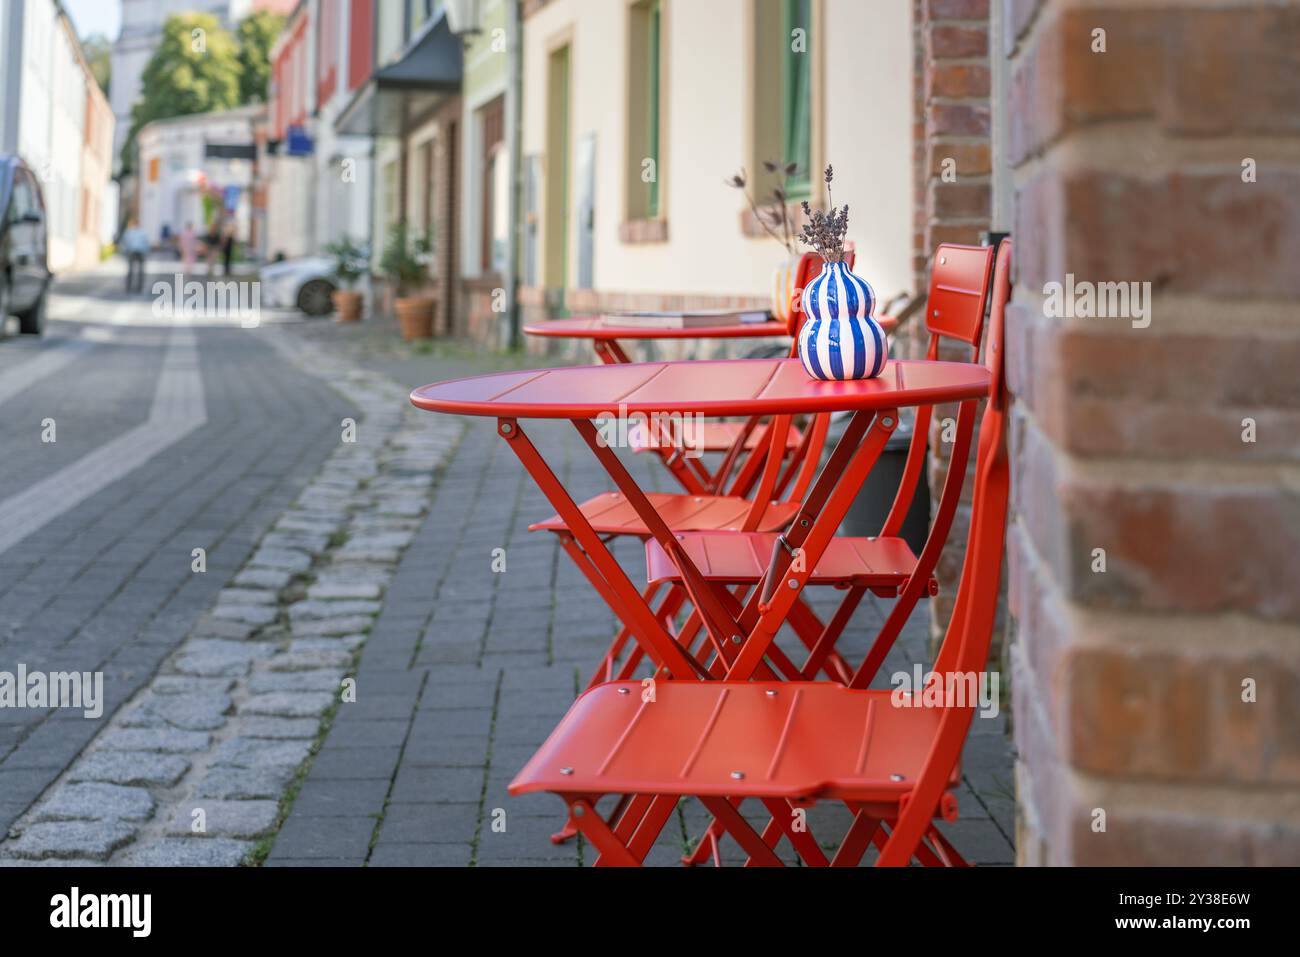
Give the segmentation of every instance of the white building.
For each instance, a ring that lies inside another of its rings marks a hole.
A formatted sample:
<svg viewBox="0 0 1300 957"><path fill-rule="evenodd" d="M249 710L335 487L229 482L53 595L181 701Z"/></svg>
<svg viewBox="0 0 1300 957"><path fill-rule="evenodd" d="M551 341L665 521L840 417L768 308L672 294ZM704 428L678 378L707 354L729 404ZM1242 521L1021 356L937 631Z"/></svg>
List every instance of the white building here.
<svg viewBox="0 0 1300 957"><path fill-rule="evenodd" d="M121 32L112 49L110 99L117 122L117 132L114 142L114 156L118 156L131 124L131 108L140 95L141 77L161 38L163 23L169 15L188 13L209 13L216 16L226 28L233 31L243 18L258 9L269 9L287 13L294 6L294 0L121 0L122 8Z"/></svg>
<svg viewBox="0 0 1300 957"><path fill-rule="evenodd" d="M96 260L100 219L98 212L108 174L101 157L107 117L102 114L103 99L90 73L70 22L55 0L0 0L0 151L18 154L36 173L41 182L46 208L49 268L56 271ZM91 242L82 242L82 233L92 234Z"/></svg>
<svg viewBox="0 0 1300 957"><path fill-rule="evenodd" d="M372 14L370 4L345 0L302 0L295 8L271 53L271 86L266 138L275 148L262 159L266 204L266 257L319 254L326 245L346 235L363 243L370 233L373 142L370 136L338 133L335 122L358 88L369 76L369 66L354 63L349 44Z"/></svg>
<svg viewBox="0 0 1300 957"><path fill-rule="evenodd" d="M188 222L202 235L206 218L204 196L219 194L223 203L231 196L238 238L247 239L250 234L254 172L254 126L266 108L259 104L235 109L155 121L140 129L137 139L139 153L138 204L140 226L157 243L165 225L173 236L179 234ZM209 200L209 208L219 200Z"/></svg>

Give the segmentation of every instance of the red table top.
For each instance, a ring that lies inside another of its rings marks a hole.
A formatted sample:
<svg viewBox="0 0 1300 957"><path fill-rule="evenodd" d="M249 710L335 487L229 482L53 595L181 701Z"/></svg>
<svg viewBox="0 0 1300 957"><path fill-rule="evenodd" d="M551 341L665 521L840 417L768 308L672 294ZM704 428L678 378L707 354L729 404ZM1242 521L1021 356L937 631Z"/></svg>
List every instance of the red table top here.
<svg viewBox="0 0 1300 957"><path fill-rule="evenodd" d="M633 363L503 372L425 385L411 393L411 404L428 411L499 417L588 419L625 412L688 412L720 417L893 408L950 402L987 396L991 377L983 364L918 360L888 361L881 377L836 383L809 378L797 358Z"/></svg>
<svg viewBox="0 0 1300 957"><path fill-rule="evenodd" d="M597 340L621 339L638 340L707 338L751 338L789 335L786 322L773 320L761 323L736 323L714 326L699 326L692 328L665 328L622 326L600 317L574 317L544 321L525 326L523 330L526 334L543 337L582 338ZM897 324L892 316L875 317L887 333Z"/></svg>

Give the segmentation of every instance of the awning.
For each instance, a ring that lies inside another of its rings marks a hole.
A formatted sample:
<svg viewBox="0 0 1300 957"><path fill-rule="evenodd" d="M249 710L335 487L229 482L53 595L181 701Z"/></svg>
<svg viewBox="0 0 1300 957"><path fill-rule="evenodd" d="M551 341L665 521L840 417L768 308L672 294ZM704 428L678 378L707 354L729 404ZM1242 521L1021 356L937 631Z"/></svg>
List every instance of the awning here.
<svg viewBox="0 0 1300 957"><path fill-rule="evenodd" d="M409 131L412 125L433 110L448 96L460 92L462 77L462 42L450 32L444 10L408 43L407 47L395 61L375 72L359 90L335 122L336 131L346 135L378 135L399 136Z"/></svg>

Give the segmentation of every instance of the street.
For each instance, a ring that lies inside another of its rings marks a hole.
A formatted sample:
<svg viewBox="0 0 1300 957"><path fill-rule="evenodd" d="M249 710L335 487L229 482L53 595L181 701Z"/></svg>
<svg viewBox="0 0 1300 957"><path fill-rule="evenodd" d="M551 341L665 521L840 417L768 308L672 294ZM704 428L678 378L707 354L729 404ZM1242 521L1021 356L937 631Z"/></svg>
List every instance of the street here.
<svg viewBox="0 0 1300 957"><path fill-rule="evenodd" d="M0 708L0 863L235 864L577 864L592 856L579 840L556 847L545 838L561 824L560 807L546 796L510 799L504 787L566 708L615 628L612 616L550 536L525 530L549 508L489 425L416 412L404 399L410 386L515 360L403 347L374 320L348 328L266 309L253 329L231 319L155 318L150 296L124 296L120 265L111 266L57 284L46 337L0 341L0 517L0 672L103 674L99 715L68 707ZM1010 756L1000 720L980 721L968 747L961 821L949 827L981 863L1010 863ZM535 441L578 493L596 493L604 483L594 463L559 425L536 430ZM884 670L890 674L925 659L925 614L919 609ZM672 864L706 822L700 807L680 811L680 845L657 848L650 863ZM886 602L863 607L844 647L860 653ZM627 457L649 488L668 489L668 479L643 456ZM640 548L624 542L615 554L635 576ZM819 611L838 600L822 594Z"/></svg>

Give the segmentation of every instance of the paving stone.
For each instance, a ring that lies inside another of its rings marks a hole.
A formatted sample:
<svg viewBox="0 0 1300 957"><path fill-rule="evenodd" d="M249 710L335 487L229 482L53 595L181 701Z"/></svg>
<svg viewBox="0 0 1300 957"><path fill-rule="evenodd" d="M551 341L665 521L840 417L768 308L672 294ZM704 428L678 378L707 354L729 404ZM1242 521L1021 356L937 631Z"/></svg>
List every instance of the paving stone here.
<svg viewBox="0 0 1300 957"><path fill-rule="evenodd" d="M218 604L211 613L214 617L257 625L265 625L275 621L279 614L279 609L277 605L262 605L244 604L240 605L226 604Z"/></svg>
<svg viewBox="0 0 1300 957"><path fill-rule="evenodd" d="M36 860L7 857L0 857L0 868L16 868L39 867L43 868L58 867L70 868L101 867L106 866L104 861L73 858L69 859L46 859Z"/></svg>
<svg viewBox="0 0 1300 957"><path fill-rule="evenodd" d="M255 622L213 617L206 614L194 628L190 636L191 641L198 639L228 639L236 641L246 641L258 634L263 625Z"/></svg>
<svg viewBox="0 0 1300 957"><path fill-rule="evenodd" d="M264 715L288 717L307 717L322 714L337 699L337 692L269 692L252 695L238 705L239 713L245 715Z"/></svg>
<svg viewBox="0 0 1300 957"><path fill-rule="evenodd" d="M297 768L310 752L310 741L275 741L238 736L220 743L211 761L213 767L228 766L250 768L284 767Z"/></svg>
<svg viewBox="0 0 1300 957"><path fill-rule="evenodd" d="M359 582L349 584L343 582L322 584L318 582L308 588L307 594L309 599L316 601L339 601L349 599L377 599L381 598L382 588L380 584Z"/></svg>
<svg viewBox="0 0 1300 957"><path fill-rule="evenodd" d="M345 650L324 650L291 648L290 652L277 657L267 665L268 670L275 672L283 672L306 671L325 668L335 669L351 664L352 654Z"/></svg>
<svg viewBox="0 0 1300 957"><path fill-rule="evenodd" d="M397 563L400 558L400 549L345 545L335 553L335 557L341 561L358 561L382 563Z"/></svg>
<svg viewBox="0 0 1300 957"><path fill-rule="evenodd" d="M219 838L257 838L269 833L274 827L278 814L277 800L214 800L193 800L184 802L175 809L165 826L165 833L171 836L202 835ZM200 832L193 831L197 818L193 813L201 809L204 830Z"/></svg>
<svg viewBox="0 0 1300 957"><path fill-rule="evenodd" d="M260 567L289 572L304 572L312 565L312 557L305 552L285 549L259 549L253 556L249 563L250 567Z"/></svg>
<svg viewBox="0 0 1300 957"><path fill-rule="evenodd" d="M255 672L248 681L248 688L252 693L314 691L335 694L339 691L344 674L342 669L318 669L304 672Z"/></svg>
<svg viewBox="0 0 1300 957"><path fill-rule="evenodd" d="M265 589L232 587L225 587L218 595L216 604L237 606L244 605L272 605L276 603L276 596L274 592Z"/></svg>
<svg viewBox="0 0 1300 957"><path fill-rule="evenodd" d="M278 591L288 585L293 576L291 571L279 569L249 567L243 570L234 577L232 584L245 588L255 588Z"/></svg>
<svg viewBox="0 0 1300 957"><path fill-rule="evenodd" d="M261 543L261 548L267 550L299 550L311 553L321 553L327 548L331 532L313 533L302 530L289 530L274 531L265 536Z"/></svg>
<svg viewBox="0 0 1300 957"><path fill-rule="evenodd" d="M211 742L211 735L205 732L174 729L134 728L109 730L100 741L100 748L111 751L186 753L206 750Z"/></svg>
<svg viewBox="0 0 1300 957"><path fill-rule="evenodd" d="M295 626L299 621L367 616L378 614L382 607L379 601L341 600L337 601L329 600L322 601L306 600L289 605L289 619Z"/></svg>
<svg viewBox="0 0 1300 957"><path fill-rule="evenodd" d="M286 766L259 768L214 767L209 770L194 792L196 798L209 798L223 800L249 800L266 799L278 801L284 794L293 776L293 768Z"/></svg>
<svg viewBox="0 0 1300 957"><path fill-rule="evenodd" d="M34 815L34 821L105 820L143 821L152 817L156 803L149 791L141 787L130 787L97 782L71 783L57 788L52 797L39 806Z"/></svg>
<svg viewBox="0 0 1300 957"><path fill-rule="evenodd" d="M295 817L291 815L276 836L266 864L272 865L279 859L306 860L318 865L344 860L359 860L364 861L377 820L367 815L349 815L334 817Z"/></svg>
<svg viewBox="0 0 1300 957"><path fill-rule="evenodd" d="M225 725L232 702L229 694L211 694L196 693L192 694L150 695L122 719L122 724L129 727L155 727L159 724L186 730L215 730Z"/></svg>
<svg viewBox="0 0 1300 957"><path fill-rule="evenodd" d="M356 534L352 535L340 551L345 552L349 550L366 549L394 549L399 550L405 548L411 540L413 532L393 532L364 535Z"/></svg>
<svg viewBox="0 0 1300 957"><path fill-rule="evenodd" d="M373 624L373 620L368 616L347 616L313 620L296 620L292 622L291 629L294 637L319 637L336 635L341 636L367 631Z"/></svg>
<svg viewBox="0 0 1300 957"><path fill-rule="evenodd" d="M18 839L6 844L6 852L16 857L37 860L52 858L74 859L81 858L102 861L107 860L114 850L125 845L135 837L135 828L120 821L70 821L37 823L26 828Z"/></svg>
<svg viewBox="0 0 1300 957"><path fill-rule="evenodd" d="M255 846L254 842L220 838L198 837L170 837L152 841L147 844L131 847L120 853L114 863L124 866L147 867L238 867Z"/></svg>
<svg viewBox="0 0 1300 957"><path fill-rule="evenodd" d="M318 718L247 717L239 719L238 734L245 737L267 739L314 739L319 730L320 722Z"/></svg>
<svg viewBox="0 0 1300 957"><path fill-rule="evenodd" d="M72 768L69 777L70 781L99 781L127 785L152 786L171 786L177 783L189 768L191 762L177 755L137 752L108 751L104 750L83 757Z"/></svg>
<svg viewBox="0 0 1300 957"><path fill-rule="evenodd" d="M290 653L303 652L325 651L334 652L341 650L351 652L366 642L366 636L359 634L349 635L296 639L292 641L288 649Z"/></svg>
<svg viewBox="0 0 1300 957"><path fill-rule="evenodd" d="M156 695L209 695L226 694L235 687L236 682L233 678L223 677L210 678L173 675L159 675L152 684L151 691Z"/></svg>
<svg viewBox="0 0 1300 957"><path fill-rule="evenodd" d="M317 576L313 588L328 586L384 586L392 577L392 566L344 562L324 566ZM363 598L369 596L359 595Z"/></svg>

